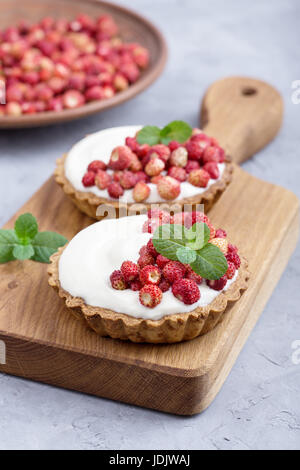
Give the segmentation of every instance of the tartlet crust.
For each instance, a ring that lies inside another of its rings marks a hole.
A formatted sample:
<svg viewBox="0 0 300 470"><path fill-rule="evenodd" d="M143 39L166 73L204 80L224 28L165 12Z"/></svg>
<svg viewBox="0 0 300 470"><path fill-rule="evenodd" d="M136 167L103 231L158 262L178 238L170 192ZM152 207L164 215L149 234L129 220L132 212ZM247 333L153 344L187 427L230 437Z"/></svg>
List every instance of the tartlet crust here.
<svg viewBox="0 0 300 470"><path fill-rule="evenodd" d="M250 275L248 269L248 263L245 258L241 258L241 264L237 278L226 291L220 293L211 303L204 307L198 307L189 313L177 313L165 316L159 320L137 318L100 307L94 307L86 304L82 298L74 297L61 287L59 279L59 259L65 247L62 248L50 258L51 262L48 269L49 279L49 285L56 290L59 296L64 300L66 305L77 319L81 319L88 326L101 336L109 336L116 339L127 340L137 343L174 343L192 339L211 331L224 317L228 304L238 301L243 291L247 289Z"/></svg>
<svg viewBox="0 0 300 470"><path fill-rule="evenodd" d="M114 208L117 216L121 215L126 215L132 208L134 216L138 211L138 207L145 211L151 209L151 205L156 204L167 206L174 205L179 208L186 204L191 205L193 210L196 210L195 205L204 204L204 211L207 212L219 198L231 181L234 167L229 156L227 156L225 161L226 165L222 177L213 184L205 191L198 195L191 197L173 201L165 201L154 203L149 203L145 202L140 204L136 203L129 203L125 204L116 200L105 198L101 198L90 192L77 191L65 175L65 171L64 164L68 154L64 154L62 158L57 159L57 166L54 172L55 180L62 188L66 195L70 197L79 210L89 216L97 220L102 220L105 215L97 216L97 208L101 205Z"/></svg>

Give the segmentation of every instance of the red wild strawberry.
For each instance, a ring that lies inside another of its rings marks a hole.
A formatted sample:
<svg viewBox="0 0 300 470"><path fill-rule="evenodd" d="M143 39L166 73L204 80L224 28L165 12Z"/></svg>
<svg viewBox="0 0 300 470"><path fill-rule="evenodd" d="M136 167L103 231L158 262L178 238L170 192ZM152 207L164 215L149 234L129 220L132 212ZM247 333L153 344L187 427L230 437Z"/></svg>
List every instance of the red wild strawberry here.
<svg viewBox="0 0 300 470"><path fill-rule="evenodd" d="M220 159L220 153L219 148L215 147L209 146L204 151L202 158L202 160L204 164L208 162L214 162L219 163Z"/></svg>
<svg viewBox="0 0 300 470"><path fill-rule="evenodd" d="M228 262L228 268L226 272L226 275L227 279L232 279L234 277L236 269L235 264L231 262Z"/></svg>
<svg viewBox="0 0 300 470"><path fill-rule="evenodd" d="M188 279L179 279L173 284L172 288L172 292L175 297L182 302L187 305L190 305L196 302L200 299L200 292L198 287L195 281Z"/></svg>
<svg viewBox="0 0 300 470"><path fill-rule="evenodd" d="M154 176L158 175L163 171L165 167L165 163L159 158L153 158L146 164L145 169L145 173L149 176Z"/></svg>
<svg viewBox="0 0 300 470"><path fill-rule="evenodd" d="M108 193L110 197L114 198L118 198L124 194L124 191L121 185L117 182L113 182L109 184L107 190L108 188Z"/></svg>
<svg viewBox="0 0 300 470"><path fill-rule="evenodd" d="M142 228L142 232L145 233L154 233L157 227L160 225L158 221L156 220L150 220L152 219L145 221Z"/></svg>
<svg viewBox="0 0 300 470"><path fill-rule="evenodd" d="M148 253L144 253L146 254L141 255L138 260L138 264L141 269L148 265L153 265L155 262L154 258Z"/></svg>
<svg viewBox="0 0 300 470"><path fill-rule="evenodd" d="M204 170L207 171L212 179L218 179L220 175L220 170L219 172L218 164L215 162L210 161L212 162L207 162L203 167Z"/></svg>
<svg viewBox="0 0 300 470"><path fill-rule="evenodd" d="M125 140L126 146L127 146L134 152L136 152L137 149L139 144L138 143L136 139L136 137L127 137Z"/></svg>
<svg viewBox="0 0 300 470"><path fill-rule="evenodd" d="M218 238L226 238L227 236L227 234L225 230L220 228L216 230L215 237ZM229 250L229 246L228 244L228 248Z"/></svg>
<svg viewBox="0 0 300 470"><path fill-rule="evenodd" d="M188 266L187 271L186 278L190 280L193 280L197 284L201 284L203 280L203 278L198 274L194 272L190 266Z"/></svg>
<svg viewBox="0 0 300 470"><path fill-rule="evenodd" d="M163 199L170 200L176 199L179 195L181 190L179 181L169 176L166 176L159 180L157 184L157 189L159 194Z"/></svg>
<svg viewBox="0 0 300 470"><path fill-rule="evenodd" d="M108 186L111 182L111 175L109 175L106 171L102 170L98 170L95 177L95 183L97 187L101 190L107 189Z"/></svg>
<svg viewBox="0 0 300 470"><path fill-rule="evenodd" d="M142 164L138 157L137 158L136 154L132 153L131 161L129 166L129 170L130 170L135 173L141 172L142 168Z"/></svg>
<svg viewBox="0 0 300 470"><path fill-rule="evenodd" d="M110 277L111 285L114 289L119 290L125 290L127 287L127 285L122 273L121 270L115 270L111 275Z"/></svg>
<svg viewBox="0 0 300 470"><path fill-rule="evenodd" d="M223 275L220 279L216 280L207 280L206 282L209 287L215 290L219 291L223 290L227 282L227 278L226 275Z"/></svg>
<svg viewBox="0 0 300 470"><path fill-rule="evenodd" d="M91 162L88 167L88 171L94 171L96 174L98 170L106 170L107 166L103 161L99 160L95 160Z"/></svg>
<svg viewBox="0 0 300 470"><path fill-rule="evenodd" d="M237 253L238 252L238 248L234 245L229 243L228 246L228 251L229 253L233 252Z"/></svg>
<svg viewBox="0 0 300 470"><path fill-rule="evenodd" d="M162 176L164 175L161 174L151 177L150 181L152 184L156 184L164 177Z"/></svg>
<svg viewBox="0 0 300 470"><path fill-rule="evenodd" d="M140 303L146 307L151 308L157 307L156 306L161 302L162 298L162 294L163 295L161 290L158 286L149 284L147 284L140 290L139 295Z"/></svg>
<svg viewBox="0 0 300 470"><path fill-rule="evenodd" d="M168 146L162 144L158 144L151 147L147 155L149 156L149 159L158 158L159 158L165 163L167 162L170 156L170 150Z"/></svg>
<svg viewBox="0 0 300 470"><path fill-rule="evenodd" d="M162 255L160 254L159 254L156 259L156 263L160 269L163 269L166 264L170 262L170 260Z"/></svg>
<svg viewBox="0 0 300 470"><path fill-rule="evenodd" d="M181 144L179 142L175 141L171 141L168 145L169 148L171 152L172 152L181 146Z"/></svg>
<svg viewBox="0 0 300 470"><path fill-rule="evenodd" d="M141 290L142 286L141 282L139 280L135 280L130 283L130 289L134 291L138 291Z"/></svg>
<svg viewBox="0 0 300 470"><path fill-rule="evenodd" d="M139 276L139 278L142 284L155 284L155 285L159 284L161 277L160 271L159 271L158 267L157 267L153 265L146 265L145 267L141 269Z"/></svg>
<svg viewBox="0 0 300 470"><path fill-rule="evenodd" d="M188 153L188 157L190 160L194 160L199 161L201 158L203 154L203 149L200 144L196 141L193 141L191 140L186 143L186 149Z"/></svg>
<svg viewBox="0 0 300 470"><path fill-rule="evenodd" d="M230 262L234 263L236 269L240 269L239 268L241 264L241 261L239 256L236 252L232 251L226 255L226 258L229 263Z"/></svg>
<svg viewBox="0 0 300 470"><path fill-rule="evenodd" d="M165 292L169 290L171 285L170 284L166 279L162 279L160 283L159 282L159 287L163 293L164 292Z"/></svg>
<svg viewBox="0 0 300 470"><path fill-rule="evenodd" d="M169 164L173 166L179 167L183 167L182 168L186 166L188 159L188 154L187 149L181 146L176 149L172 151L169 161Z"/></svg>
<svg viewBox="0 0 300 470"><path fill-rule="evenodd" d="M137 182L142 182L147 183L149 181L149 177L143 172L145 171L139 171L135 174L136 176Z"/></svg>
<svg viewBox="0 0 300 470"><path fill-rule="evenodd" d="M64 108L71 109L76 108L84 104L85 100L85 99L81 92L80 92L76 90L69 90L64 93L62 97Z"/></svg>
<svg viewBox="0 0 300 470"><path fill-rule="evenodd" d="M148 185L144 182L143 181L139 181L134 187L133 192L133 199L137 202L139 203L144 201L149 198L150 193L150 189Z"/></svg>
<svg viewBox="0 0 300 470"><path fill-rule="evenodd" d="M138 144L138 146L136 150L136 154L137 154L139 158L142 158L146 156L150 148L151 147L147 144L141 144L143 145Z"/></svg>
<svg viewBox="0 0 300 470"><path fill-rule="evenodd" d="M89 171L83 176L82 180L82 184L86 187L89 187L94 185L95 183L95 173L91 171Z"/></svg>
<svg viewBox="0 0 300 470"><path fill-rule="evenodd" d="M113 180L119 183L120 182L121 174L122 176L122 171L115 171L113 174Z"/></svg>
<svg viewBox="0 0 300 470"><path fill-rule="evenodd" d="M194 170L200 169L200 165L198 161L192 160L188 160L187 164L185 168L186 173L190 174L189 173Z"/></svg>
<svg viewBox="0 0 300 470"><path fill-rule="evenodd" d="M130 171L125 170L121 175L120 177L120 181L119 181L121 185L124 189L130 189L134 187L136 183L136 178L134 173Z"/></svg>
<svg viewBox="0 0 300 470"><path fill-rule="evenodd" d="M112 151L109 163L109 167L114 170L123 170L127 169L130 165L131 160L132 156L132 152L130 148L126 146L118 146Z"/></svg>
<svg viewBox="0 0 300 470"><path fill-rule="evenodd" d="M210 177L209 173L206 171L202 169L198 169L200 170L194 170L189 173L189 175L188 179L189 183L195 186L200 187L206 187L209 181Z"/></svg>
<svg viewBox="0 0 300 470"><path fill-rule="evenodd" d="M149 254L148 251L147 245L143 245L140 249L139 251L139 255L141 256L147 254Z"/></svg>
<svg viewBox="0 0 300 470"><path fill-rule="evenodd" d="M144 68L148 65L149 61L149 53L147 49L143 47L139 46L136 46L132 51L133 57L135 62L140 68Z"/></svg>
<svg viewBox="0 0 300 470"><path fill-rule="evenodd" d="M153 243L152 239L150 239L147 244L147 249L149 254L155 258L157 257L159 253L156 250L153 244Z"/></svg>
<svg viewBox="0 0 300 470"><path fill-rule="evenodd" d="M163 275L166 280L172 284L176 281L183 278L185 274L186 269L184 265L181 263L177 261L171 261L165 265L163 269Z"/></svg>
<svg viewBox="0 0 300 470"><path fill-rule="evenodd" d="M183 182L187 179L187 175L185 169L178 166L173 166L169 168L168 172L168 176L169 176L181 182Z"/></svg>
<svg viewBox="0 0 300 470"><path fill-rule="evenodd" d="M134 280L138 277L139 273L139 269L138 265L130 261L125 261L122 263L121 270L122 274L126 282L129 282Z"/></svg>

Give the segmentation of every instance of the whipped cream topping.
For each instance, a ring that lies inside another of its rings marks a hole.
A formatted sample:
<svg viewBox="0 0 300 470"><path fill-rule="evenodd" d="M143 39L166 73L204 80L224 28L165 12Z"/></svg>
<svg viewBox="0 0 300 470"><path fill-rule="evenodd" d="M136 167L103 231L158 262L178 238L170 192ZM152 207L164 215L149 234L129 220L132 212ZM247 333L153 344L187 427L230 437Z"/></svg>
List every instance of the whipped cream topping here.
<svg viewBox="0 0 300 470"><path fill-rule="evenodd" d="M199 301L191 305L186 305L177 299L172 293L171 289L163 294L163 298L160 304L152 309L143 306L139 301L139 293L130 289L120 291L112 288L110 282L110 274L121 266L124 261L129 260L136 262L139 257L139 250L151 238L152 234L142 232L142 226L148 217L144 215L125 217L118 219L107 219L93 224L80 232L72 239L63 252L59 261L59 278L61 287L75 297L81 297L89 306L101 307L138 318L158 320L167 315L192 311L199 306L205 306L212 302L221 292L209 288L204 281L199 287L201 295ZM234 277L226 283L224 291L237 279L237 271Z"/></svg>
<svg viewBox="0 0 300 470"><path fill-rule="evenodd" d="M76 190L84 192L90 192L99 197L110 199L107 190L101 190L96 186L88 187L84 187L82 183L82 178L86 171L89 164L94 160L101 160L105 163L109 162L110 156L113 149L120 145L125 145L125 139L129 136L133 137L142 126L125 126L106 129L89 135L75 144L68 154L65 163L65 175ZM204 192L213 184L218 180L210 179L206 188L201 188L194 186L187 182L181 183L181 191L177 199L181 199L195 196ZM150 191L150 195L146 202L149 203L161 202L165 201L158 193L156 184L149 183ZM133 198L133 190L125 190L123 195L119 199L120 202L125 202L130 203L135 202ZM219 179L221 178L225 168L225 163L218 163L220 174Z"/></svg>

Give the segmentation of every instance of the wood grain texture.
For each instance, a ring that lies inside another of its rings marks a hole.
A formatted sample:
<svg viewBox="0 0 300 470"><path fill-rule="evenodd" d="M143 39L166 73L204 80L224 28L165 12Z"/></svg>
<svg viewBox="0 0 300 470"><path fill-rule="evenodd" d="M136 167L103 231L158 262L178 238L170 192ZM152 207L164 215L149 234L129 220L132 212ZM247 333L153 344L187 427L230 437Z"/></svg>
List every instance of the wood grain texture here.
<svg viewBox="0 0 300 470"><path fill-rule="evenodd" d="M226 151L236 163L241 163L252 156L274 139L281 126L283 114L283 102L279 92L266 82L246 77L228 77L212 84L207 91L203 99L200 116L200 125L208 134L217 138Z"/></svg>
<svg viewBox="0 0 300 470"><path fill-rule="evenodd" d="M97 0L0 0L0 28L13 26L21 20L26 20L33 24L46 16L58 18L74 19L78 14L83 13L96 17L102 14L111 14L119 27L120 35L125 42L138 42L150 51L150 65L142 72L138 81L126 90L107 100L95 101L75 109L65 110L61 112L44 112L16 117L12 116L0 116L0 128L13 128L36 127L64 122L83 117L114 107L134 97L152 84L163 71L167 57L167 47L164 38L158 29L144 17L128 9L113 3Z"/></svg>
<svg viewBox="0 0 300 470"><path fill-rule="evenodd" d="M48 285L47 266L27 261L22 263L17 261L0 266L0 339L6 342L7 350L7 364L0 366L0 371L96 395L177 414L192 414L200 412L210 404L222 385L243 345L254 326L284 269L298 239L298 200L294 194L280 187L258 180L236 166L232 184L211 211L210 216L214 224L225 228L231 240L239 246L241 251L249 260L249 268L252 274L248 289L239 301L228 309L223 321L213 331L192 341L171 345L136 344L99 337L71 315L60 298ZM59 231L69 239L93 221L80 213L51 178L9 222L5 227L12 227L17 216L26 211L32 212L40 222L40 228Z"/></svg>

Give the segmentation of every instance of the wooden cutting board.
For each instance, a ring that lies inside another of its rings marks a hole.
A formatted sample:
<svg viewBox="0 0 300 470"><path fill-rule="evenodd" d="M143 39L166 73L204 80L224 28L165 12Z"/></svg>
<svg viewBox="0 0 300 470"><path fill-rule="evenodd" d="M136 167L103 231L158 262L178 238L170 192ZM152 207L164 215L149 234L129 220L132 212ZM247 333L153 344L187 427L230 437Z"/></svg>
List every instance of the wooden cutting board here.
<svg viewBox="0 0 300 470"><path fill-rule="evenodd" d="M287 190L260 180L248 174L236 166L232 184L209 213L213 223L226 229L231 239L248 259L252 275L248 290L242 296L240 300L229 308L223 322L208 334L188 342L172 345L161 345L137 344L99 337L71 315L65 307L64 303L48 285L47 266L29 261L23 262L17 261L0 266L0 353L0 362L4 362L4 346L6 350L6 364L0 364L0 371L22 377L141 406L178 414L193 414L201 412L211 403L224 382L249 334L254 326L279 279L297 242L299 222L298 218L299 202L295 195ZM249 152L260 148L273 138L280 126L282 107L280 96L274 90L258 81L255 86L262 86L261 97L268 93L272 97L262 110L254 112L255 105L250 100L261 92L243 97L246 103L236 125L241 126L241 120L249 127L249 136L243 125L245 144L236 136L237 146L227 136L233 135L236 115L232 121L233 130L227 123L228 133L222 134L223 117L218 116L214 133L222 138L226 145L231 144L232 155L240 161L249 156ZM51 178L20 210L5 226L11 228L17 216L24 212L32 212L38 219L42 230L55 230L70 238L93 221L79 212ZM222 103L223 92L218 98L215 94L227 84L222 81L210 88L205 98L203 108L208 130L213 133L213 112L218 105L224 114L226 103L235 111L233 98ZM268 129L268 137L257 129L251 119L256 115L270 115L269 124L261 117L260 125ZM243 79L233 78L235 84L244 87ZM232 97L232 85L229 89Z"/></svg>

